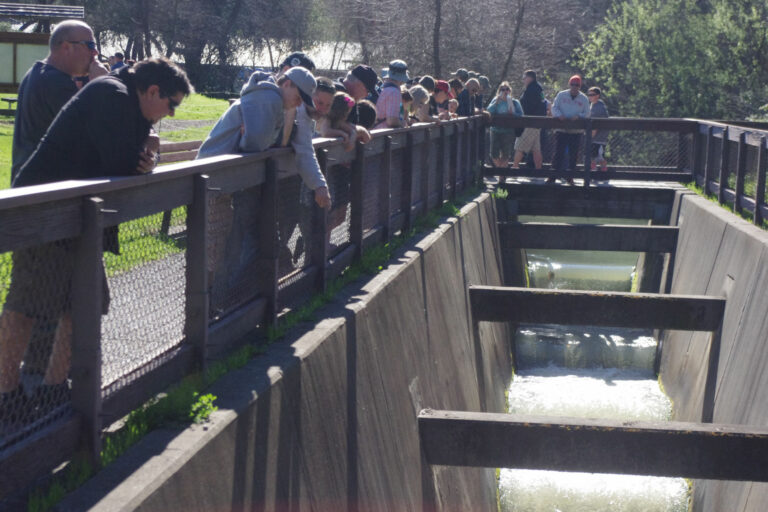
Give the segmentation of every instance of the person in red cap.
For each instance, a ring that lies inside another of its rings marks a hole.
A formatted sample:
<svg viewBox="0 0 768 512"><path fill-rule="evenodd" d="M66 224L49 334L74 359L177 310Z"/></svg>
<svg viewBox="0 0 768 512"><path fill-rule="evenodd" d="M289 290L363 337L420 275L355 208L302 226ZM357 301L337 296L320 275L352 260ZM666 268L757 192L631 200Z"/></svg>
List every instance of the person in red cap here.
<svg viewBox="0 0 768 512"><path fill-rule="evenodd" d="M435 83L435 87L430 97L429 104L429 115L443 119L449 119L450 116L447 110L447 102L450 98L450 87L447 81L441 80L437 80Z"/></svg>
<svg viewBox="0 0 768 512"><path fill-rule="evenodd" d="M574 74L569 81L569 88L558 93L552 106L552 116L561 120L572 119L581 119L590 117L590 109L588 97L580 91L582 81L580 76ZM555 168L559 171L576 170L581 139L581 129L563 129L559 128L555 130L556 139L554 161ZM565 166L565 153L567 147L568 153L568 167ZM549 178L546 183L553 183L555 178ZM573 179L568 177L567 182L573 185Z"/></svg>

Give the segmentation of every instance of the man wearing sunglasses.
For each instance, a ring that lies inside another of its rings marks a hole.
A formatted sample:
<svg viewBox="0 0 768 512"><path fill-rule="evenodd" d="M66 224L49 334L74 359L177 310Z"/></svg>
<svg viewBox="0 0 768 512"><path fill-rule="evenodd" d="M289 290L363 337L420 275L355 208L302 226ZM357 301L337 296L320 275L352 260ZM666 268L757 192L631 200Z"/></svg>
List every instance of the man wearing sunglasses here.
<svg viewBox="0 0 768 512"><path fill-rule="evenodd" d="M65 180L139 175L149 171L146 145L151 126L163 117L171 115L192 89L187 77L182 69L165 58L152 58L92 81L75 95L61 110L28 160L24 163L13 181L13 187L42 184ZM7 415L30 408L19 384L20 364L30 339L35 320L57 323L52 350L42 385L36 389L33 405L43 414L51 402L50 397L64 398L68 391L66 382L70 366L72 329L70 287L75 265L74 239L68 239L14 251L10 286L0 321L0 431L20 420ZM119 249L117 228L108 228L104 235L105 249L118 254ZM102 313L106 314L109 304L108 290L102 298Z"/></svg>
<svg viewBox="0 0 768 512"><path fill-rule="evenodd" d="M31 155L55 117L67 101L77 93L78 89L74 77L88 76L91 80L108 72L96 59L97 53L92 29L82 21L70 20L57 24L51 35L49 41L49 54L45 60L36 62L28 71L20 84L13 139L11 181L16 177L21 167Z"/></svg>

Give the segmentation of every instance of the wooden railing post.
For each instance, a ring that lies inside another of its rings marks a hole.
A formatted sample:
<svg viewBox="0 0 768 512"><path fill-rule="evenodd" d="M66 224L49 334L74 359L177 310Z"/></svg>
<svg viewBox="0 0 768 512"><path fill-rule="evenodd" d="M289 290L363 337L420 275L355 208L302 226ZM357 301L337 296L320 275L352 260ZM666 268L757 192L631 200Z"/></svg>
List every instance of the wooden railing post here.
<svg viewBox="0 0 768 512"><path fill-rule="evenodd" d="M741 213L743 209L742 203L742 199L744 192L744 183L746 171L747 151L746 136L743 130L739 136L737 155L737 161L734 204L734 212Z"/></svg>
<svg viewBox="0 0 768 512"><path fill-rule="evenodd" d="M729 155L730 151L729 136L729 128L727 127L723 129L722 140L722 147L719 174L719 183L718 200L720 204L724 204L726 201L725 191L728 183L729 168Z"/></svg>
<svg viewBox="0 0 768 512"><path fill-rule="evenodd" d="M390 242L392 236L391 229L391 173L392 151L392 136L388 135L384 138L384 144L380 176L379 193L379 217L383 231L383 237L384 243Z"/></svg>
<svg viewBox="0 0 768 512"><path fill-rule="evenodd" d="M329 238L328 227L328 210L315 205L315 224L313 232L313 236L312 263L317 269L316 289L322 293L326 291L327 285L328 242ZM325 149L318 149L316 153L320 169L324 176L328 179L327 170L328 151ZM331 197L332 203L338 199Z"/></svg>
<svg viewBox="0 0 768 512"><path fill-rule="evenodd" d="M440 125L439 128L439 136L436 174L438 185L437 194L438 192L438 200L437 198L438 207L442 206L445 198L445 180L447 168L450 163L450 158L446 158L445 154L447 147L447 140L444 126Z"/></svg>
<svg viewBox="0 0 768 512"><path fill-rule="evenodd" d="M404 215L404 220L402 232L406 233L412 228L412 207L413 185L414 149L413 133L410 131L406 133L406 146L403 155L402 188L401 199L401 209Z"/></svg>
<svg viewBox="0 0 768 512"><path fill-rule="evenodd" d="M280 247L278 224L278 206L279 196L276 163L272 158L266 158L265 163L265 180L261 187L260 216L258 220L259 260L258 293L267 300L264 316L264 326L275 326L277 321L278 305L279 253Z"/></svg>
<svg viewBox="0 0 768 512"><path fill-rule="evenodd" d="M209 294L208 271L209 266L207 250L208 242L208 229L209 177L205 175L195 175L194 180L193 197L187 213L186 287L185 335L187 343L194 347L197 355L197 359L202 370L206 368L209 319Z"/></svg>
<svg viewBox="0 0 768 512"><path fill-rule="evenodd" d="M704 174L704 181L703 188L705 194L711 194L712 192L710 185L710 181L714 178L713 174L714 170L714 156L715 144L714 127L709 125L707 129L706 150L706 156Z"/></svg>
<svg viewBox="0 0 768 512"><path fill-rule="evenodd" d="M758 149L758 154L756 175L755 211L753 221L756 226L762 226L763 220L762 210L761 209L765 202L766 164L768 164L768 149L766 145L766 137L762 135Z"/></svg>
<svg viewBox="0 0 768 512"><path fill-rule="evenodd" d="M589 187L590 183L591 164L592 134L592 120L588 117L585 121L584 156L583 154L584 162L584 187ZM574 168L574 173L576 172Z"/></svg>
<svg viewBox="0 0 768 512"><path fill-rule="evenodd" d="M678 150L677 167L678 171L683 172L685 168L685 164L687 163L687 156L685 138L685 133L682 131L678 131Z"/></svg>
<svg viewBox="0 0 768 512"><path fill-rule="evenodd" d="M692 174L694 178L694 184L696 176L706 174L701 170L703 160L701 152L705 146L701 144L701 136L698 122L692 136L692 142L693 146L692 150L693 154Z"/></svg>
<svg viewBox="0 0 768 512"><path fill-rule="evenodd" d="M101 442L101 421L102 399L101 385L102 365L101 342L101 323L104 281L103 258L103 202L101 198L87 197L83 203L82 232L75 244L76 263L72 278L72 309L71 313L72 333L72 350L70 375L72 380L72 408L82 416L82 435L83 443L91 463L98 466L100 462Z"/></svg>
<svg viewBox="0 0 768 512"><path fill-rule="evenodd" d="M458 169L460 164L460 157L461 151L459 129L459 125L455 122L453 125L453 132L451 135L451 146L452 150L451 154L449 172L449 181L451 185L450 198L452 201L456 199L457 195L457 189L459 177Z"/></svg>
<svg viewBox="0 0 768 512"><path fill-rule="evenodd" d="M351 211L350 228L350 242L355 246L354 253L355 260L361 258L363 253L363 213L364 206L363 187L366 157L365 154L365 146L361 141L357 141L355 151L355 158L352 164L350 196Z"/></svg>
<svg viewBox="0 0 768 512"><path fill-rule="evenodd" d="M469 177L471 174L471 135L470 120L466 118L463 123L464 129L463 138L464 145L463 172L462 170L463 180L463 190L469 187Z"/></svg>
<svg viewBox="0 0 768 512"><path fill-rule="evenodd" d="M421 162L421 180L420 184L421 200L423 204L423 213L427 213L429 211L430 183L429 177L431 165L430 156L432 141L431 142L432 128L428 128L424 130L424 140L422 145Z"/></svg>

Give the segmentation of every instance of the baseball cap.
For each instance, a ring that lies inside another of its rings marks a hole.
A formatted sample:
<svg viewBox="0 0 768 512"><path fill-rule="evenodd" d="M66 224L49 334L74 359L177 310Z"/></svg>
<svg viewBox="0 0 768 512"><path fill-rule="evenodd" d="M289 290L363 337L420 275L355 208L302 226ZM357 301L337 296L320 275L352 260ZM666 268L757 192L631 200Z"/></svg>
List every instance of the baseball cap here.
<svg viewBox="0 0 768 512"><path fill-rule="evenodd" d="M336 89L334 85L333 81L326 77L317 77L316 80L317 85L316 90L318 92L327 92L335 95Z"/></svg>
<svg viewBox="0 0 768 512"><path fill-rule="evenodd" d="M466 82L469 78L469 74L467 70L464 68L459 68L455 73L454 71L453 75L458 77L462 82Z"/></svg>
<svg viewBox="0 0 768 512"><path fill-rule="evenodd" d="M313 60L303 52L293 52L284 59L280 65L280 69L285 66L293 67L300 66L305 68L311 72L315 70L315 65Z"/></svg>
<svg viewBox="0 0 768 512"><path fill-rule="evenodd" d="M389 69L388 78L394 80L402 82L407 82L409 79L407 64L401 60L394 60L389 63Z"/></svg>
<svg viewBox="0 0 768 512"><path fill-rule="evenodd" d="M576 83L580 86L581 86L582 82L581 77L578 75L573 75L569 80L569 85Z"/></svg>
<svg viewBox="0 0 768 512"><path fill-rule="evenodd" d="M370 92L374 92L378 79L376 72L369 66L361 64L352 69L351 74L365 85L366 89Z"/></svg>
<svg viewBox="0 0 768 512"><path fill-rule="evenodd" d="M469 78L478 78L479 74L477 72L469 70L468 73Z"/></svg>
<svg viewBox="0 0 768 512"><path fill-rule="evenodd" d="M450 95L450 87L447 81L441 80L437 80L435 83L435 89L434 87L435 93L436 93L440 91L447 93Z"/></svg>
<svg viewBox="0 0 768 512"><path fill-rule="evenodd" d="M289 80L297 86L300 95L304 103L314 109L314 104L312 97L316 89L317 85L316 79L313 76L306 68L299 66L288 69L285 75Z"/></svg>
<svg viewBox="0 0 768 512"><path fill-rule="evenodd" d="M419 84L420 85L424 87L429 91L434 91L435 87L435 81L433 77L429 75L425 75L420 79Z"/></svg>

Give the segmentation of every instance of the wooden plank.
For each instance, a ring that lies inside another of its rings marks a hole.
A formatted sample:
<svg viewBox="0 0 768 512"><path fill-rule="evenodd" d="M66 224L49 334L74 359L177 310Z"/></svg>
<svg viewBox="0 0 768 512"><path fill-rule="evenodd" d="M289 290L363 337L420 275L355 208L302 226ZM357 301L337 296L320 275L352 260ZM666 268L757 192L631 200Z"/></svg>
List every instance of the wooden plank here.
<svg viewBox="0 0 768 512"><path fill-rule="evenodd" d="M199 175L194 177L194 187L193 200L188 208L186 220L187 242L185 274L185 325L184 329L186 342L193 346L197 354L197 360L203 372L207 361L208 327L210 300L208 276L208 243L209 197L208 184L209 180L207 175Z"/></svg>
<svg viewBox="0 0 768 512"><path fill-rule="evenodd" d="M400 207L401 211L405 213L405 217L403 229L405 231L410 230L413 218L411 208L413 197L413 178L414 158L415 147L412 133L406 134L406 146L403 152L402 173L402 185Z"/></svg>
<svg viewBox="0 0 768 512"><path fill-rule="evenodd" d="M590 179L605 180L657 181L689 182L693 180L692 173L688 172L680 172L672 169L660 170L656 168L649 167L630 171L609 170L604 172L600 171L593 171L589 173ZM576 178L586 178L582 166L578 166L576 171L561 171L542 169L516 169L485 166L484 171L485 176L523 177L540 178L555 178L559 179Z"/></svg>
<svg viewBox="0 0 768 512"><path fill-rule="evenodd" d="M101 387L102 365L101 340L101 324L104 278L102 257L103 247L103 216L102 211L103 201L98 198L88 198L83 201L83 231L76 244L76 260L79 264L75 266L72 278L72 305L71 318L72 328L71 353L72 407L82 418L82 434L86 453L92 463L99 463L101 447L101 409L102 403Z"/></svg>
<svg viewBox="0 0 768 512"><path fill-rule="evenodd" d="M504 321L528 323L549 323L565 325L583 325L669 329L678 330L713 331L720 326L725 306L725 299L711 296L667 295L640 293L582 291L508 287L469 286L469 292L473 317L479 321Z"/></svg>
<svg viewBox="0 0 768 512"><path fill-rule="evenodd" d="M728 137L729 127L725 127L721 143L721 156L719 172L719 180L720 188L718 192L718 200L720 204L725 204L725 198L724 191L728 184L729 168L729 164L730 146Z"/></svg>
<svg viewBox="0 0 768 512"><path fill-rule="evenodd" d="M498 223L499 235L504 238L505 247L514 248L607 251L656 252L670 253L675 251L678 237L678 228L674 226L636 226L614 225L564 224L556 223Z"/></svg>
<svg viewBox="0 0 768 512"><path fill-rule="evenodd" d="M759 207L760 215L764 218L768 218L768 207L766 204L762 204L758 207L753 198L746 196L742 196L741 200L743 209L754 214ZM733 203L735 200L735 190L726 188L723 191L724 198L726 203ZM714 194L719 195L721 188L718 183L710 180L709 185ZM698 184L703 187L703 180L697 180Z"/></svg>
<svg viewBox="0 0 768 512"><path fill-rule="evenodd" d="M157 183L137 186L130 189L106 192L101 195L104 201L105 207L111 212L105 219L105 226L114 226L130 220L174 209L191 203L193 198L194 182L195 175L184 177L186 178Z"/></svg>
<svg viewBox="0 0 768 512"><path fill-rule="evenodd" d="M355 158L352 164L351 173L350 198L350 242L355 245L357 251L354 258L358 259L363 255L362 249L364 205L364 192L363 187L366 162L365 147L360 141L357 141L355 151Z"/></svg>
<svg viewBox="0 0 768 512"><path fill-rule="evenodd" d="M392 136L387 136L384 141L379 187L379 217L383 230L383 234L384 240L388 242L392 238L391 219L391 175L392 153Z"/></svg>
<svg viewBox="0 0 768 512"><path fill-rule="evenodd" d="M197 151L202 144L203 141L199 140L193 140L195 141L173 142L161 142L159 151L161 155L168 153L173 153L177 152L193 150Z"/></svg>
<svg viewBox="0 0 768 512"><path fill-rule="evenodd" d="M612 200L600 203L593 199L569 198L557 203L544 200L529 200L517 197L520 215L550 215L573 216L602 217L616 217L636 219L646 219L653 218L661 209L669 213L670 205L659 202L622 200ZM567 188L565 187L549 187L553 188ZM588 190L597 190L597 188L591 188Z"/></svg>
<svg viewBox="0 0 768 512"><path fill-rule="evenodd" d="M470 467L511 468L645 475L745 481L768 481L768 428L736 425L705 425L694 423L662 422L644 422L514 415L489 413L424 410L419 414L418 421L421 444L429 464Z"/></svg>
<svg viewBox="0 0 768 512"><path fill-rule="evenodd" d="M259 295L267 299L267 307L265 313L265 325L270 326L275 325L277 321L277 309L279 266L279 253L280 247L278 222L279 214L279 195L277 173L274 162L270 159L266 162L265 177L265 182L261 190L260 204L262 207L258 221L259 257L260 272L258 282L258 289Z"/></svg>
<svg viewBox="0 0 768 512"><path fill-rule="evenodd" d="M586 119L583 153L583 170L591 170L591 164L592 160L591 156L592 136L592 119ZM590 173L586 171L583 175L583 187L589 187L590 181ZM596 179L599 179L596 175Z"/></svg>
<svg viewBox="0 0 768 512"><path fill-rule="evenodd" d="M704 171L705 182L704 191L707 195L712 192L708 189L708 183L714 179L714 152L715 144L714 129L711 125L707 127L706 150L706 157L704 167Z"/></svg>
<svg viewBox="0 0 768 512"><path fill-rule="evenodd" d="M450 201L454 201L457 196L457 192L459 176L458 170L460 158L461 150L459 142L460 140L460 135L458 131L458 127L454 127L453 133L451 135L451 149L449 159L450 160L449 167Z"/></svg>
<svg viewBox="0 0 768 512"><path fill-rule="evenodd" d="M183 151L171 153L161 153L159 159L159 163L169 163L186 161L195 159L198 153L198 150L190 150L188 151Z"/></svg>
<svg viewBox="0 0 768 512"><path fill-rule="evenodd" d="M429 209L429 204L430 182L429 177L431 164L430 159L430 155L432 143L432 133L431 128L427 128L426 135L421 147L420 172L420 200L423 206L422 213L427 213Z"/></svg>
<svg viewBox="0 0 768 512"><path fill-rule="evenodd" d="M654 118L630 118L613 117L609 118L599 118L591 119L593 129L604 130L610 130L668 132L676 132L693 133L698 127L698 122L694 120ZM562 121L556 118L535 116L528 116L516 117L508 115L492 115L489 126L494 126L512 128L526 127L541 128L585 129L586 123L585 119Z"/></svg>
<svg viewBox="0 0 768 512"><path fill-rule="evenodd" d="M0 252L24 248L79 235L82 228L82 199L76 197L70 199L0 210Z"/></svg>
<svg viewBox="0 0 768 512"><path fill-rule="evenodd" d="M742 202L742 197L744 194L744 184L746 171L747 153L747 146L745 142L745 133L740 133L738 141L736 175L734 208L735 212L740 213L743 211Z"/></svg>
<svg viewBox="0 0 768 512"><path fill-rule="evenodd" d="M326 291L327 284L326 273L326 268L328 260L328 242L329 238L328 227L328 209L321 208L315 204L314 227L312 237L312 242L313 246L311 252L313 265L318 268L317 281L316 279L315 288L322 293ZM327 179L327 150L323 149L317 149L316 154L321 172ZM337 199L332 197L331 199L332 203Z"/></svg>
<svg viewBox="0 0 768 512"><path fill-rule="evenodd" d="M766 173L766 169L768 162L768 151L765 136L762 136L760 145L759 145L757 165L755 206L753 218L753 223L757 226L762 226L764 217L762 214L761 206L765 206L765 195Z"/></svg>

